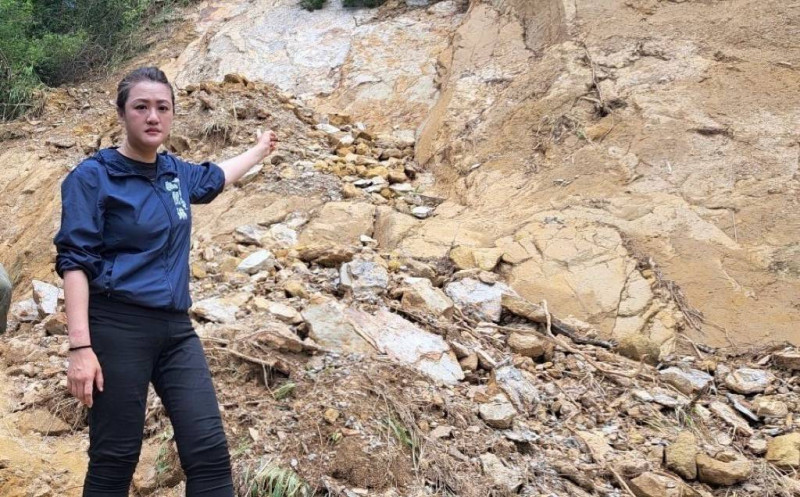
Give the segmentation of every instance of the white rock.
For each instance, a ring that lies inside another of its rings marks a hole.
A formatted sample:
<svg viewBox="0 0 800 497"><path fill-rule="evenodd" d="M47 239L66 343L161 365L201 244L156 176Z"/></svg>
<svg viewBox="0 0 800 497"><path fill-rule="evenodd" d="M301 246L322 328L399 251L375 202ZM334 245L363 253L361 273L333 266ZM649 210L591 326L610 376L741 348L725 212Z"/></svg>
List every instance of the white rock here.
<svg viewBox="0 0 800 497"><path fill-rule="evenodd" d="M298 234L295 230L283 223L281 223L272 225L269 229L269 235L279 247L288 248L294 247L298 241Z"/></svg>
<svg viewBox="0 0 800 497"><path fill-rule="evenodd" d="M257 164L249 170L238 180L237 184L241 186L245 185L251 182L256 179L263 169L263 164Z"/></svg>
<svg viewBox="0 0 800 497"><path fill-rule="evenodd" d="M430 216L433 211L433 208L425 206L416 206L411 211L412 215L420 219L424 219Z"/></svg>
<svg viewBox="0 0 800 497"><path fill-rule="evenodd" d="M742 434L748 436L752 436L754 432L747 422L743 419L728 405L718 401L710 403L709 409L726 423Z"/></svg>
<svg viewBox="0 0 800 497"><path fill-rule="evenodd" d="M497 429L506 429L511 428L513 421L517 414L517 412L513 405L503 394L497 394L487 403L481 404L479 408L479 412L482 419L490 426Z"/></svg>
<svg viewBox="0 0 800 497"><path fill-rule="evenodd" d="M200 301L194 304L192 308L192 312L199 317L209 321L221 323L233 323L236 319L236 314L239 309L238 305L230 299L214 297Z"/></svg>
<svg viewBox="0 0 800 497"><path fill-rule="evenodd" d="M303 320L300 314L293 308L284 304L276 302L270 302L267 307L267 312L279 320L291 324L299 324Z"/></svg>
<svg viewBox="0 0 800 497"><path fill-rule="evenodd" d="M39 320L39 308L33 298L20 301L11 306L11 315L21 322L33 322Z"/></svg>
<svg viewBox="0 0 800 497"><path fill-rule="evenodd" d="M509 495L516 494L518 489L523 485L523 478L519 472L513 469L506 467L498 457L491 453L484 453L480 457L483 473L488 477L499 487L506 491Z"/></svg>
<svg viewBox="0 0 800 497"><path fill-rule="evenodd" d="M472 278L466 278L448 284L445 289L445 293L459 306L466 309L471 309L482 320L495 322L499 320L502 312L501 301L503 293L512 293L514 292L503 283L497 283L493 285L488 285Z"/></svg>
<svg viewBox="0 0 800 497"><path fill-rule="evenodd" d="M506 394L516 408L521 411L527 410L540 400L538 391L531 380L528 376L530 374L513 366L508 365L493 370L494 378L497 384Z"/></svg>
<svg viewBox="0 0 800 497"><path fill-rule="evenodd" d="M340 129L332 125L325 123L320 123L315 126L316 129L324 132L328 134L332 134L337 133L341 131Z"/></svg>
<svg viewBox="0 0 800 497"><path fill-rule="evenodd" d="M272 253L267 250L258 250L243 260L237 267L237 271L252 275L269 268L274 267L276 261Z"/></svg>
<svg viewBox="0 0 800 497"><path fill-rule="evenodd" d="M324 299L315 302L304 309L301 314L309 328L309 336L322 347L336 352L370 354L375 352L374 347L362 337L354 324L346 317L344 306L333 299Z"/></svg>
<svg viewBox="0 0 800 497"><path fill-rule="evenodd" d="M353 296L360 297L382 293L388 287L389 277L387 270L381 265L371 261L353 261L348 263L343 264L340 269L340 282L341 286L353 292Z"/></svg>
<svg viewBox="0 0 800 497"><path fill-rule="evenodd" d="M234 238L241 243L251 245L261 245L261 240L267 233L266 231L255 225L245 225L237 228L234 232Z"/></svg>
<svg viewBox="0 0 800 497"><path fill-rule="evenodd" d="M764 391L770 383L774 380L774 376L768 372L763 370L747 368L740 368L725 377L725 383L728 388L734 392L747 395L748 394L760 393Z"/></svg>
<svg viewBox="0 0 800 497"><path fill-rule="evenodd" d="M59 287L37 280L33 280L33 298L37 305L42 315L46 315L53 314L57 312L58 299L60 291Z"/></svg>
<svg viewBox="0 0 800 497"><path fill-rule="evenodd" d="M408 311L422 312L436 316L441 316L448 319L452 316L454 307L453 303L441 289L434 287L430 280L426 278L419 278L407 277L404 282L408 285L404 290L401 304L403 308Z"/></svg>
<svg viewBox="0 0 800 497"><path fill-rule="evenodd" d="M713 381L713 377L707 373L694 369L689 369L685 371L677 367L671 367L660 371L659 374L662 380L671 385L686 395L690 395L704 388Z"/></svg>

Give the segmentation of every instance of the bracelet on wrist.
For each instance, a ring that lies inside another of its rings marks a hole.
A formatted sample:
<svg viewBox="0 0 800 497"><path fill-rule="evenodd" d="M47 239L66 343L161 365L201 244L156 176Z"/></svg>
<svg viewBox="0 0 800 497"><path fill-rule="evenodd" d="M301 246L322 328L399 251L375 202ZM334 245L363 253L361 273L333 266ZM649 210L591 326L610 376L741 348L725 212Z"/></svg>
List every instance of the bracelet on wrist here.
<svg viewBox="0 0 800 497"><path fill-rule="evenodd" d="M81 346L71 347L70 346L69 351L74 351L87 348L91 348L93 346L89 345L83 345Z"/></svg>

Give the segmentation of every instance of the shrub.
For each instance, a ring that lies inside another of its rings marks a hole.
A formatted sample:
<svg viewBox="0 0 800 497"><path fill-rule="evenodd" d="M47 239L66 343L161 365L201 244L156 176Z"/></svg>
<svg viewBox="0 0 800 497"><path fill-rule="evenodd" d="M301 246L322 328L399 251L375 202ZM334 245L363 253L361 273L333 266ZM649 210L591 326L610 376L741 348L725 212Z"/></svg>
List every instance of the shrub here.
<svg viewBox="0 0 800 497"><path fill-rule="evenodd" d="M372 8L377 7L385 3L386 0L343 0L343 7L363 7Z"/></svg>
<svg viewBox="0 0 800 497"><path fill-rule="evenodd" d="M309 11L314 11L322 8L326 0L300 0L300 6L305 9Z"/></svg>

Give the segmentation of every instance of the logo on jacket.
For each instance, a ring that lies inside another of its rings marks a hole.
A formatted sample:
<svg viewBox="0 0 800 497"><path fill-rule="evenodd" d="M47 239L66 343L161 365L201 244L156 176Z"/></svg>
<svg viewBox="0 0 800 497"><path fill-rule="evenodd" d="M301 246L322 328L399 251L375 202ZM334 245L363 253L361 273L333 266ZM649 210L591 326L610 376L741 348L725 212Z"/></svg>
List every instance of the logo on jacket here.
<svg viewBox="0 0 800 497"><path fill-rule="evenodd" d="M173 201L176 207L176 211L179 219L184 220L188 219L188 207L182 196L179 178L175 178L170 181L165 181L165 187L167 191L171 192Z"/></svg>

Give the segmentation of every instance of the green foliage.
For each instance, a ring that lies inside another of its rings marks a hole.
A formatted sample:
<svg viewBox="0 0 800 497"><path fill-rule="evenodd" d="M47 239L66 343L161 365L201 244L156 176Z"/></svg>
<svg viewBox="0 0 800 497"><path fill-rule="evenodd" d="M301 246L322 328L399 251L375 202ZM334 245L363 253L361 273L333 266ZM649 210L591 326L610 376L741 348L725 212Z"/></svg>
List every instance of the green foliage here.
<svg viewBox="0 0 800 497"><path fill-rule="evenodd" d="M252 474L247 469L244 477L246 484L246 495L249 497L309 497L312 493L309 485L296 473L291 469L278 466L268 463L262 463L258 469Z"/></svg>
<svg viewBox="0 0 800 497"><path fill-rule="evenodd" d="M363 7L372 8L377 7L385 3L386 0L343 0L343 7Z"/></svg>
<svg viewBox="0 0 800 497"><path fill-rule="evenodd" d="M320 9L323 7L326 0L300 0L300 6L308 11L312 11Z"/></svg>
<svg viewBox="0 0 800 497"><path fill-rule="evenodd" d="M105 67L128 56L144 45L140 35L157 15L176 6L188 4L191 0L0 0L0 120L13 119L34 107L37 91L44 85L53 86L80 81L91 72Z"/></svg>

